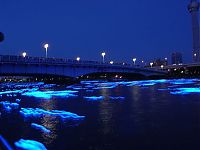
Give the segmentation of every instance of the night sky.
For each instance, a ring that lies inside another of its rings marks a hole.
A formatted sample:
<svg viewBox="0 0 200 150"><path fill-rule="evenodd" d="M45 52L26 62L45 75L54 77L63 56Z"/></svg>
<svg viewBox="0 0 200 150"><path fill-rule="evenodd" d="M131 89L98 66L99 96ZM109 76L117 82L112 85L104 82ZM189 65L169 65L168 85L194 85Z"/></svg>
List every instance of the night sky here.
<svg viewBox="0 0 200 150"><path fill-rule="evenodd" d="M142 60L148 62L156 58L171 57L171 53L175 51L183 52L183 62L191 62L192 37L191 28L191 17L187 10L188 0L0 0L0 31L5 34L5 41L0 44L0 54L8 54L19 55L26 50L29 56L45 56L45 51L41 44L46 42L50 45L48 52L49 57L56 57L75 58L79 55L82 60L101 60L101 52L106 51L106 60L112 60L120 62L131 62L132 58L136 57L138 62Z"/></svg>

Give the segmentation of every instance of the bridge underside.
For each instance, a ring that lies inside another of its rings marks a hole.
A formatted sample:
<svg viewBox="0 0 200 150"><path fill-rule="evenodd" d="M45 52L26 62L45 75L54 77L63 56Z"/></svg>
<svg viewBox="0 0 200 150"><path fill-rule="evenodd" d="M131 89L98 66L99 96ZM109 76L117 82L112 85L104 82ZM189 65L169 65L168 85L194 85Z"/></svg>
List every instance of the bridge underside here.
<svg viewBox="0 0 200 150"><path fill-rule="evenodd" d="M144 69L130 67L106 65L91 65L71 64L67 64L63 65L62 63L61 65L55 64L57 65L51 64L38 64L18 63L1 63L0 66L0 74L3 75L21 75L25 76L38 75L53 76L68 77L75 78L90 74L101 73L112 73L131 74L135 74L143 76L145 76L164 75L164 73L160 73L156 71Z"/></svg>

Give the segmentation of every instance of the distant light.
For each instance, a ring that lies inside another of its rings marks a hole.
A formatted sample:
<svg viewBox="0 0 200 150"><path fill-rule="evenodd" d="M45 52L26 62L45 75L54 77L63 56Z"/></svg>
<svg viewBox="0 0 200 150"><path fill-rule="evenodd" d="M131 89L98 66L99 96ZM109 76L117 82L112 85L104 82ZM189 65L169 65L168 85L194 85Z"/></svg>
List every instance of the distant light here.
<svg viewBox="0 0 200 150"><path fill-rule="evenodd" d="M195 53L194 56L195 57L198 55Z"/></svg>
<svg viewBox="0 0 200 150"><path fill-rule="evenodd" d="M125 63L122 64L125 65Z"/></svg>
<svg viewBox="0 0 200 150"><path fill-rule="evenodd" d="M45 43L47 44L44 44L45 51L46 55L46 59L47 57L48 53L47 55L48 51L49 44Z"/></svg>
<svg viewBox="0 0 200 150"><path fill-rule="evenodd" d="M144 61L141 62L144 63Z"/></svg>
<svg viewBox="0 0 200 150"><path fill-rule="evenodd" d="M171 65L175 65L177 64L173 64Z"/></svg>
<svg viewBox="0 0 200 150"><path fill-rule="evenodd" d="M164 65L161 65L162 70L164 67Z"/></svg>
<svg viewBox="0 0 200 150"><path fill-rule="evenodd" d="M79 61L80 61L80 57L77 57L76 60Z"/></svg>
<svg viewBox="0 0 200 150"><path fill-rule="evenodd" d="M104 57L106 55L104 51L101 55Z"/></svg>
<svg viewBox="0 0 200 150"><path fill-rule="evenodd" d="M138 59L135 58L133 58L133 62L134 62Z"/></svg>
<svg viewBox="0 0 200 150"><path fill-rule="evenodd" d="M44 44L44 48L47 49L49 46L49 44Z"/></svg>
<svg viewBox="0 0 200 150"><path fill-rule="evenodd" d="M134 66L135 64L135 63L137 59L135 58L133 58Z"/></svg>
<svg viewBox="0 0 200 150"><path fill-rule="evenodd" d="M24 58L26 57L27 53L25 52L23 52L22 55Z"/></svg>
<svg viewBox="0 0 200 150"><path fill-rule="evenodd" d="M182 63L177 64L180 65L182 65Z"/></svg>
<svg viewBox="0 0 200 150"><path fill-rule="evenodd" d="M106 54L107 53L103 52L101 53L103 60L103 64L105 62L104 57Z"/></svg>
<svg viewBox="0 0 200 150"><path fill-rule="evenodd" d="M166 56L165 60L167 61L168 59Z"/></svg>
<svg viewBox="0 0 200 150"><path fill-rule="evenodd" d="M113 64L115 62L111 61L110 60L110 64Z"/></svg>
<svg viewBox="0 0 200 150"><path fill-rule="evenodd" d="M150 64L151 68L153 66L153 62L151 62Z"/></svg>

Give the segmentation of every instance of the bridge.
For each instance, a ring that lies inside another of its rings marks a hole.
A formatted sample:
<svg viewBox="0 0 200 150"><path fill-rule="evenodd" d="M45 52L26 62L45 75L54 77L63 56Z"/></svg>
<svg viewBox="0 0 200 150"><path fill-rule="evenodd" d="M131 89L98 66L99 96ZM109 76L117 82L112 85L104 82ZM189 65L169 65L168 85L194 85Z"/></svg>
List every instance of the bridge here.
<svg viewBox="0 0 200 150"><path fill-rule="evenodd" d="M50 75L63 76L70 77L74 78L94 73L127 73L140 74L146 76L164 75L167 73L164 71L158 70L138 67L136 66L124 63L104 63L96 61L85 61L61 58L55 58L33 57L28 57L9 55L0 55L0 75L23 75L27 76L36 75Z"/></svg>

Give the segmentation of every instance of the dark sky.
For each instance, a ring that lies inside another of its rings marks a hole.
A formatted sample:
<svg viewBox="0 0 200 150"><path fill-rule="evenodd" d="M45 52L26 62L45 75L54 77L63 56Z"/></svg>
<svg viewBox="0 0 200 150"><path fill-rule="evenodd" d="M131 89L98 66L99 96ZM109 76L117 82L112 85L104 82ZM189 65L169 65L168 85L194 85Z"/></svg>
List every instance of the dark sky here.
<svg viewBox="0 0 200 150"><path fill-rule="evenodd" d="M191 17L187 10L187 5L190 0L0 0L0 31L4 33L6 38L4 42L0 44L0 54L15 54L19 55L22 51L26 50L29 56L45 56L45 51L41 44L48 42L50 46L48 50L48 55L52 57L61 57L74 58L78 56L82 59L91 60L101 60L101 52L105 50L107 59L122 62L122 61L131 62L132 58L136 57L138 62L140 60L150 61L156 58L162 58L166 57L170 58L172 51L178 51L183 53L184 62L191 62L192 39L191 26Z"/></svg>

